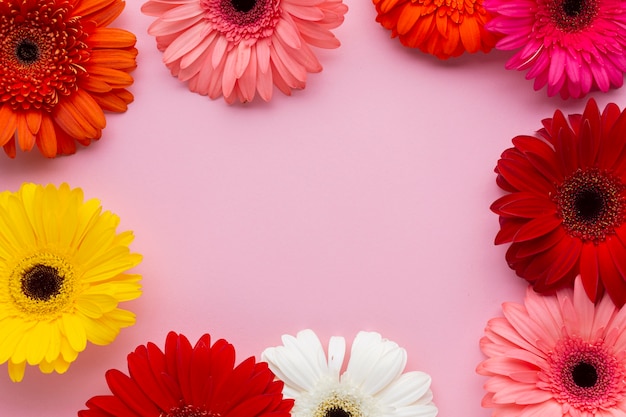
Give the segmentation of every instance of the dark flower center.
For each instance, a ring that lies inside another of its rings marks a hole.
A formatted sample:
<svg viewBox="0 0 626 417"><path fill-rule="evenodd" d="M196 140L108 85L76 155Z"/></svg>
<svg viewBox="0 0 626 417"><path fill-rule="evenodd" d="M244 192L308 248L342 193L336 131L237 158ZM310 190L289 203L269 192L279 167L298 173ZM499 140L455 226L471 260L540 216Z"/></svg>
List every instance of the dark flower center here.
<svg viewBox="0 0 626 417"><path fill-rule="evenodd" d="M32 64L38 60L41 53L39 48L36 43L29 39L24 39L16 45L15 55L19 62L23 64L28 65Z"/></svg>
<svg viewBox="0 0 626 417"><path fill-rule="evenodd" d="M574 174L567 178L559 188L556 197L558 213L562 219L565 230L572 236L588 241L600 242L604 240L607 235L613 234L622 223L624 219L625 206L622 194L624 187L620 180L608 173L593 169L583 170L579 169Z"/></svg>
<svg viewBox="0 0 626 417"><path fill-rule="evenodd" d="M585 4L584 0L564 0L563 4L562 5L563 10L568 16L573 17L579 15L583 8L584 2Z"/></svg>
<svg viewBox="0 0 626 417"><path fill-rule="evenodd" d="M64 279L59 273L57 269L48 265L36 264L22 275L21 286L23 294L32 299L36 300L47 301L60 293Z"/></svg>
<svg viewBox="0 0 626 417"><path fill-rule="evenodd" d="M352 414L347 411L339 407L333 407L327 410L326 409L325 417L353 417L350 415Z"/></svg>
<svg viewBox="0 0 626 417"><path fill-rule="evenodd" d="M257 0L231 0L233 7L239 12L245 13L253 9L256 4Z"/></svg>
<svg viewBox="0 0 626 417"><path fill-rule="evenodd" d="M598 375L595 367L589 363L583 362L579 362L572 370L572 377L575 384L580 387L585 388L589 388L594 386L598 380Z"/></svg>
<svg viewBox="0 0 626 417"><path fill-rule="evenodd" d="M161 413L160 417L219 417L219 415L210 412L205 409L191 405L183 405L185 406L176 407L172 409L166 413Z"/></svg>
<svg viewBox="0 0 626 417"><path fill-rule="evenodd" d="M605 208L605 202L600 192L595 189L589 189L587 190L582 190L579 194L574 197L574 201L573 203L576 209L578 215L582 220L591 222L597 220Z"/></svg>
<svg viewBox="0 0 626 417"><path fill-rule="evenodd" d="M565 32L575 32L580 31L589 26L598 13L598 9L597 0L553 0L548 4L549 13L553 21L557 28Z"/></svg>

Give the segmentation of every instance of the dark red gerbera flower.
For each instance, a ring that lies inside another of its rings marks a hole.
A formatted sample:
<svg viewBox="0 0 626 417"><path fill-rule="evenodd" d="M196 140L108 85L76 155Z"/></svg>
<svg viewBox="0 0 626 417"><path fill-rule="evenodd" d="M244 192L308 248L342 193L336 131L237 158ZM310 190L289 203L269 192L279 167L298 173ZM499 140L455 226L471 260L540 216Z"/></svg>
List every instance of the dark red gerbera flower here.
<svg viewBox="0 0 626 417"><path fill-rule="evenodd" d="M79 417L289 417L294 400L284 400L282 394L283 382L277 381L265 362L256 363L252 356L235 367L235 348L222 338L211 345L210 335L204 334L193 348L185 336L170 332L167 336L164 353L153 343L139 346L128 357L129 376L116 369L109 370L105 376L113 395L96 396L87 401L88 410L79 410Z"/></svg>
<svg viewBox="0 0 626 417"><path fill-rule="evenodd" d="M506 254L509 266L533 285L537 292L546 292L572 285L576 276L580 275L586 292L591 300L597 301L605 290L618 307L626 303L626 141L626 114L614 104L608 104L601 114L594 99L587 103L584 113L571 115L566 118L558 109L552 118L542 121L544 128L538 131L537 137L519 136L513 139L514 147L504 151L496 167L498 185L510 193L493 202L491 209L500 216L500 230L495 239L496 244L512 242Z"/></svg>

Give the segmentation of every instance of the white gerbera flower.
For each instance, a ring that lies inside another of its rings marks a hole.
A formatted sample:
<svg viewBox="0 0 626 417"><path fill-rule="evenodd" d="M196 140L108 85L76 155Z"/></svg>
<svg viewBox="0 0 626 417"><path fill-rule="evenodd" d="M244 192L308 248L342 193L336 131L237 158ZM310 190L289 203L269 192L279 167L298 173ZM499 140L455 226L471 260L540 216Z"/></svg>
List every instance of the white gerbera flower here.
<svg viewBox="0 0 626 417"><path fill-rule="evenodd" d="M430 389L431 378L427 373L416 371L403 373L406 363L406 351L394 342L384 339L377 332L360 332L353 341L350 357L345 372L340 375L345 355L346 345L344 337L332 337L329 342L327 358L320 340L312 330L303 330L294 337L288 334L282 337L283 346L268 348L262 353L262 360L268 362L270 368L285 384L283 395L295 400L292 417L435 417L438 411L432 400L432 393Z"/></svg>

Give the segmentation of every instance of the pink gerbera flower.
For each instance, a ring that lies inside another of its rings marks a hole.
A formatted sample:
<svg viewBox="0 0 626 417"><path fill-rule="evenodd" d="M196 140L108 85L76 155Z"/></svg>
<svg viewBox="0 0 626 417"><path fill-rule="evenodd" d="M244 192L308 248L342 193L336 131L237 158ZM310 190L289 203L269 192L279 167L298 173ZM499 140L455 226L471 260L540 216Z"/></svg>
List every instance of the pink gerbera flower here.
<svg viewBox="0 0 626 417"><path fill-rule="evenodd" d="M626 58L624 54L626 43L626 2L622 0L485 0L484 5L494 18L485 25L487 29L503 35L495 47L505 50L518 50L506 65L507 69L528 70L527 79L535 78L534 87L536 91L547 85L548 96L559 94L564 98L572 97L579 98L594 90L607 91L611 88L621 87L623 83L623 74L626 70Z"/></svg>
<svg viewBox="0 0 626 417"><path fill-rule="evenodd" d="M148 32L156 37L158 49L164 52L163 60L172 73L182 81L188 81L190 90L215 99L222 95L229 104L235 101L250 102L257 94L266 101L271 100L273 85L289 96L292 90L305 88L307 73L321 72L322 67L310 47L335 48L341 45L330 30L340 26L348 9L340 0L150 0L141 7L144 13L158 18L150 26Z"/></svg>
<svg viewBox="0 0 626 417"><path fill-rule="evenodd" d="M485 385L486 393L482 406L494 408L493 416L502 417L528 417L532 416L569 417L613 417L626 416L626 308L617 309L608 296L603 297L596 305L588 299L579 278L573 289L563 289L550 296L541 296L529 288L523 305L508 302L503 305L504 316L490 320L480 343L481 349L489 357L477 367L478 374L490 376Z"/></svg>

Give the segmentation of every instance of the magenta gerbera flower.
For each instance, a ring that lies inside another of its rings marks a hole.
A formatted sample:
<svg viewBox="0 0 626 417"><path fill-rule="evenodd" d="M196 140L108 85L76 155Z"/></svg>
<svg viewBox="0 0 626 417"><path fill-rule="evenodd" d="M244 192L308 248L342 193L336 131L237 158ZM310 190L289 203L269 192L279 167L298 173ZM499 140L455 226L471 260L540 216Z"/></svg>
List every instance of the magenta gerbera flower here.
<svg viewBox="0 0 626 417"><path fill-rule="evenodd" d="M506 69L528 70L526 79L535 79L534 87L537 91L547 85L547 92L550 97L558 93L564 98L579 98L594 90L606 91L622 86L626 63L624 52L626 41L626 2L622 0L485 0L484 6L494 18L486 24L486 28L503 36L495 46L501 50L518 50L506 65Z"/></svg>
<svg viewBox="0 0 626 417"><path fill-rule="evenodd" d="M525 417L536 416L565 417L626 417L626 308L618 309L606 295L596 305L588 299L579 278L572 289L568 287L548 296L539 295L529 287L524 304L508 303L503 304L504 316L490 320L479 345L487 357L477 368L477 373L490 377L484 385L487 392L483 399L483 407L494 408L493 415L500 417Z"/></svg>
<svg viewBox="0 0 626 417"><path fill-rule="evenodd" d="M163 60L172 73L182 81L188 81L190 90L214 99L223 96L229 104L235 101L250 102L257 94L265 101L271 100L274 85L285 94L290 95L292 90L305 88L307 73L321 72L322 67L310 47L335 48L340 44L331 31L342 23L348 7L339 0L150 0L141 7L144 13L158 18L150 26L148 32L156 37L158 49L164 52Z"/></svg>

